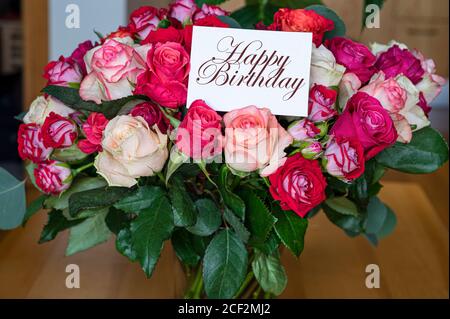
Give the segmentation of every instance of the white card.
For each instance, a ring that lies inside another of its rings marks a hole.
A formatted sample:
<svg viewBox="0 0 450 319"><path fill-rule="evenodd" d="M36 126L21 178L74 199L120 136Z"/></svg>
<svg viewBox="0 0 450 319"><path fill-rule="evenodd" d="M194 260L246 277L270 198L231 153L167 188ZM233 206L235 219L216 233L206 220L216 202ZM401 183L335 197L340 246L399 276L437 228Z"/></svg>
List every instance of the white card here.
<svg viewBox="0 0 450 319"><path fill-rule="evenodd" d="M187 108L194 100L201 99L217 111L229 111L251 105L268 108L276 115L297 116L308 116L308 104L309 84L312 44L312 33L267 31L226 28L200 27L194 25L191 58L191 69L189 79Z"/></svg>

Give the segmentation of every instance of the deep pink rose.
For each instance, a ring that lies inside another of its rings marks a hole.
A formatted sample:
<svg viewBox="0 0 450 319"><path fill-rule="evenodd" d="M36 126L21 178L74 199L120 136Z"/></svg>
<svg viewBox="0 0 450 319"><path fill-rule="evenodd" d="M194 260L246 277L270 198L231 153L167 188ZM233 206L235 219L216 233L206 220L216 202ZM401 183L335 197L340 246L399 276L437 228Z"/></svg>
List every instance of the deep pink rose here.
<svg viewBox="0 0 450 319"><path fill-rule="evenodd" d="M292 210L300 216L305 217L307 213L326 199L325 191L327 184L317 160L306 160L302 155L297 153L293 156L288 158L284 165L279 168L275 173L269 176L270 184L270 193L274 199L280 201L280 205L283 210Z"/></svg>
<svg viewBox="0 0 450 319"><path fill-rule="evenodd" d="M87 74L86 65L84 61L84 57L88 51L92 49L94 47L91 41L88 40L79 44L78 46L73 52L70 57L72 60L76 62L81 69L83 76Z"/></svg>
<svg viewBox="0 0 450 319"><path fill-rule="evenodd" d="M187 85L183 83L177 81L161 82L159 79L149 72L145 72L138 77L137 85L134 94L139 95L146 95L155 102L165 107L172 108L177 108L182 106L186 104L187 96Z"/></svg>
<svg viewBox="0 0 450 319"><path fill-rule="evenodd" d="M169 5L169 17L173 18L184 24L185 23L189 22L194 14L198 9L197 5L196 5L194 0L175 0L174 2Z"/></svg>
<svg viewBox="0 0 450 319"><path fill-rule="evenodd" d="M358 92L350 98L344 112L338 118L335 124L331 130L330 135L341 137L353 138L359 140L364 149L366 161L370 159L386 148L394 144L398 136L393 121L388 113L383 107L379 101L366 93Z"/></svg>
<svg viewBox="0 0 450 319"><path fill-rule="evenodd" d="M43 140L42 134L40 126L34 123L28 124L21 124L19 128L18 135L18 151L20 156L23 160L27 159L35 163L39 163L48 159L53 150L53 149L44 145Z"/></svg>
<svg viewBox="0 0 450 319"><path fill-rule="evenodd" d="M322 85L315 85L310 89L309 102L309 114L308 118L314 122L320 122L325 121L337 115L337 112L335 108L335 105L337 97L337 92Z"/></svg>
<svg viewBox="0 0 450 319"><path fill-rule="evenodd" d="M175 80L182 83L186 83L189 74L190 66L190 59L189 55L180 43L172 42L165 43L159 43L153 46L153 48L149 51L147 59L147 64L151 72L158 77L161 82L166 82Z"/></svg>
<svg viewBox="0 0 450 319"><path fill-rule="evenodd" d="M355 73L361 81L363 83L367 83L376 71L374 65L376 61L376 57L372 53L365 45L358 43L346 38L340 37L336 37L325 42L327 47L334 55L338 63L346 67L346 73Z"/></svg>
<svg viewBox="0 0 450 319"><path fill-rule="evenodd" d="M102 142L103 132L109 122L103 114L92 112L89 116L85 123L82 126L82 130L87 139L79 140L78 146L81 151L87 154L91 154L95 152L101 152L102 148L101 144Z"/></svg>
<svg viewBox="0 0 450 319"><path fill-rule="evenodd" d="M46 194L52 195L56 196L68 189L70 187L72 180L72 173L70 168L67 164L60 162L51 160L53 161L49 161L41 163L34 169L34 175L36 183L40 190Z"/></svg>
<svg viewBox="0 0 450 319"><path fill-rule="evenodd" d="M170 126L170 122L157 105L153 103L149 102L144 102L137 105L131 110L130 115L135 116L133 117L139 116L143 117L148 124L151 129L155 125L157 125L162 134L166 134Z"/></svg>
<svg viewBox="0 0 450 319"><path fill-rule="evenodd" d="M154 7L150 6L144 6L139 8L132 13L130 17L129 24L128 26L130 31L138 35L140 39L144 39L148 36L150 32L156 30L160 21L164 18L162 15L160 10Z"/></svg>
<svg viewBox="0 0 450 319"><path fill-rule="evenodd" d="M73 121L69 119L52 112L46 119L42 127L42 133L44 145L49 148L64 148L72 146L78 135L77 126Z"/></svg>
<svg viewBox="0 0 450 319"><path fill-rule="evenodd" d="M179 126L177 132L176 141L176 145L179 150L186 155L196 160L205 159L210 159L222 153L223 145L223 139L221 129L222 118L202 100L195 100L192 104L183 120Z"/></svg>
<svg viewBox="0 0 450 319"><path fill-rule="evenodd" d="M72 59L61 56L58 61L53 61L47 64L45 68L43 77L47 80L47 85L69 86L70 83L79 83L82 81L83 77L82 71L78 64Z"/></svg>
<svg viewBox="0 0 450 319"><path fill-rule="evenodd" d="M302 119L290 125L288 129L288 133L293 137L295 141L309 141L313 139L319 134L320 134L321 130L315 126L313 122L307 119Z"/></svg>
<svg viewBox="0 0 450 319"><path fill-rule="evenodd" d="M230 13L217 6L211 5L203 4L201 8L197 10L193 17L194 22L200 19L202 19L208 16L226 16Z"/></svg>
<svg viewBox="0 0 450 319"><path fill-rule="evenodd" d="M425 73L420 60L413 55L408 49L401 49L398 45L394 45L385 52L381 53L376 61L375 66L378 70L383 71L388 79L393 78L397 76L402 74L410 79L413 84L419 83L422 79Z"/></svg>
<svg viewBox="0 0 450 319"><path fill-rule="evenodd" d="M149 43L151 44L171 42L179 43L183 43L184 39L183 31L175 28L171 26L167 27L169 28L161 28L154 31L149 34L147 38L144 39L141 43L141 44L145 44Z"/></svg>
<svg viewBox="0 0 450 319"><path fill-rule="evenodd" d="M364 173L365 167L364 149L358 139L339 136L335 137L332 136L328 143L324 155L326 159L326 168L329 174L336 177L341 178L347 181L351 181L359 177Z"/></svg>

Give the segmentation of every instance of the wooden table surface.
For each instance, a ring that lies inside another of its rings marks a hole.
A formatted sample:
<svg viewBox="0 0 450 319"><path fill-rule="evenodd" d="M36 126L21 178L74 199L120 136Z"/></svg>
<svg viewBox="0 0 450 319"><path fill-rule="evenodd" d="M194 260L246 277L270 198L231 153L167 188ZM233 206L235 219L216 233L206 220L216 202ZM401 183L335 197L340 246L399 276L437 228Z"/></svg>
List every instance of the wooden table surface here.
<svg viewBox="0 0 450 319"><path fill-rule="evenodd" d="M287 298L449 298L449 264L448 228L443 223L420 184L409 182L390 182L386 183L380 197L396 211L398 218L398 226L394 234L380 243L379 248L374 248L363 238L350 239L339 229L330 223L322 213L316 216L310 223L302 256L297 260L286 251L283 256L283 261L288 273L289 283L282 297ZM67 233L62 234L55 241L42 245L37 244L41 229L47 220L45 214L41 214L30 221L26 228L0 233L0 298L178 298L182 289L181 271L170 245L166 246L152 279L147 280L137 264L131 264L115 250L113 241L71 257L64 257ZM381 288L368 290L365 285L365 269L368 264L378 264L381 272ZM67 289L65 283L67 274L65 270L68 264L79 264L81 276L81 289Z"/></svg>

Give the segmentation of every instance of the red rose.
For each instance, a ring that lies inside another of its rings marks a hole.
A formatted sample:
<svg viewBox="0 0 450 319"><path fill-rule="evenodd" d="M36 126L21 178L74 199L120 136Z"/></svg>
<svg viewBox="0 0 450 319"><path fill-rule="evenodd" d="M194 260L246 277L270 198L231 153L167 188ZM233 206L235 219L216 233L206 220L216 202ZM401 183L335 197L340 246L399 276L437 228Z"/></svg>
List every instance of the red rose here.
<svg viewBox="0 0 450 319"><path fill-rule="evenodd" d="M174 42L179 43L181 44L184 40L182 31L171 26L167 28L166 29L162 28L160 28L150 33L147 38L146 38L140 43L143 45L149 43L153 44L158 43Z"/></svg>
<svg viewBox="0 0 450 319"><path fill-rule="evenodd" d="M19 128L18 135L18 150L20 157L24 160L28 159L35 163L39 163L48 159L53 150L53 149L45 146L43 142L42 134L41 129L38 124L33 123L29 124L21 124Z"/></svg>
<svg viewBox="0 0 450 319"><path fill-rule="evenodd" d="M194 25L199 26L214 27L229 28L229 25L223 22L218 18L215 16L208 16L206 17L195 21ZM184 31L184 37L185 45L187 52L191 52L192 41L192 37L193 25L186 25Z"/></svg>
<svg viewBox="0 0 450 319"><path fill-rule="evenodd" d="M300 9L294 9L282 8L275 13L273 24L269 26L269 30L273 30L291 32L313 32L313 42L317 47L322 44L324 35L325 33L334 29L334 22L318 14L312 10Z"/></svg>
<svg viewBox="0 0 450 319"><path fill-rule="evenodd" d="M70 83L79 83L82 81L83 77L82 71L78 64L72 59L61 56L58 61L52 61L45 67L43 76L47 81L47 85L69 86Z"/></svg>
<svg viewBox="0 0 450 319"><path fill-rule="evenodd" d="M338 114L335 108L335 105L337 97L337 92L322 85L315 85L310 89L309 100L309 114L308 118L315 123L325 121L337 115Z"/></svg>
<svg viewBox="0 0 450 319"><path fill-rule="evenodd" d="M343 137L337 136L339 137L332 137L328 143L324 155L327 160L326 168L329 174L336 177L341 178L347 181L351 181L359 177L364 173L365 167L364 150L360 142L354 138Z"/></svg>
<svg viewBox="0 0 450 319"><path fill-rule="evenodd" d="M279 168L275 173L269 176L270 184L270 193L274 199L280 201L280 205L283 210L292 210L300 216L305 217L309 211L326 199L325 189L327 185L326 181L323 175L318 161L305 159L298 153L293 156L288 158L284 165Z"/></svg>
<svg viewBox="0 0 450 319"><path fill-rule="evenodd" d="M101 144L104 130L109 122L103 114L93 112L95 113L91 113L86 121L82 126L82 129L87 139L79 141L78 146L81 151L87 154L91 154L95 152L101 152L102 150Z"/></svg>
<svg viewBox="0 0 450 319"><path fill-rule="evenodd" d="M131 110L130 115L135 117L139 116L143 117L148 124L150 128L157 125L162 134L166 134L170 125L169 121L158 106L153 103L149 102L144 102L137 105Z"/></svg>
<svg viewBox="0 0 450 319"><path fill-rule="evenodd" d="M162 11L154 7L150 6L143 6L136 10L131 14L128 27L131 32L136 34L141 39L145 39L151 31L156 30L160 21L164 18L165 11Z"/></svg>
<svg viewBox="0 0 450 319"><path fill-rule="evenodd" d="M398 135L393 122L388 112L386 111L378 100L363 92L359 92L351 97L346 106L345 110L338 118L329 135L340 137L356 138L360 142L364 149L366 161L370 159L386 148L394 144L397 139Z"/></svg>
<svg viewBox="0 0 450 319"><path fill-rule="evenodd" d="M340 64L346 67L346 73L355 73L361 81L363 83L368 82L376 71L375 64L376 58L368 48L364 45L342 37L336 37L330 40L327 40L325 44L335 57L338 64Z"/></svg>
<svg viewBox="0 0 450 319"><path fill-rule="evenodd" d="M202 100L195 100L192 104L183 120L179 126L177 131L176 142L177 148L186 155L194 159L210 159L222 153L223 141L221 130L221 126L222 118Z"/></svg>
<svg viewBox="0 0 450 319"><path fill-rule="evenodd" d="M40 190L46 194L48 194L56 196L68 189L70 187L72 179L72 173L70 167L66 164L61 162L53 161L49 161L38 164L34 171L34 175L36 183Z"/></svg>
<svg viewBox="0 0 450 319"><path fill-rule="evenodd" d="M87 75L86 65L84 61L84 57L88 51L92 49L94 47L91 41L88 40L78 45L77 49L74 50L71 55L70 58L77 63L81 70L83 75Z"/></svg>
<svg viewBox="0 0 450 319"><path fill-rule="evenodd" d="M46 119L42 127L42 131L43 141L45 146L50 148L64 148L72 146L74 142L78 135L77 131L77 127L74 122L53 112L52 111Z"/></svg>

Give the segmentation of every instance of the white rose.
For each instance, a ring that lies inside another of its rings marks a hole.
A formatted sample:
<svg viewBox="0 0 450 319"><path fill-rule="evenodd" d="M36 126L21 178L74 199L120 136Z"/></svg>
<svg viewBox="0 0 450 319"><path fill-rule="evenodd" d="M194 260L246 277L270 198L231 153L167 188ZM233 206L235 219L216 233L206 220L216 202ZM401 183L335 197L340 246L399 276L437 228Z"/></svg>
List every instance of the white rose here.
<svg viewBox="0 0 450 319"><path fill-rule="evenodd" d="M322 45L317 48L314 45L312 50L311 69L311 87L315 84L323 85L329 87L334 86L338 86L345 72L346 68L343 66L337 63L335 58L332 52Z"/></svg>
<svg viewBox="0 0 450 319"><path fill-rule="evenodd" d="M68 117L70 114L75 112L75 111L58 100L54 98L50 97L46 99L42 96L40 96L34 100L30 106L29 110L22 120L27 124L34 123L42 125L47 117L52 112L64 117Z"/></svg>

